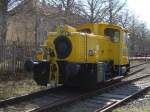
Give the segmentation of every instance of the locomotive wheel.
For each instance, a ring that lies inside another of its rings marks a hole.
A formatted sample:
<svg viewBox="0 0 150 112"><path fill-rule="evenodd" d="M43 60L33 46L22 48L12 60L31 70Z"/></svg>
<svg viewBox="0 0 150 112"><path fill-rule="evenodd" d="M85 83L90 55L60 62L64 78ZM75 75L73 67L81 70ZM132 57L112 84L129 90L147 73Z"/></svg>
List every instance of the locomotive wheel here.
<svg viewBox="0 0 150 112"><path fill-rule="evenodd" d="M49 80L49 72L50 74L49 70L50 72L50 67L48 62L41 62L39 63L34 65L34 72L32 73L34 73L33 77L37 84L40 85L46 86L48 84Z"/></svg>

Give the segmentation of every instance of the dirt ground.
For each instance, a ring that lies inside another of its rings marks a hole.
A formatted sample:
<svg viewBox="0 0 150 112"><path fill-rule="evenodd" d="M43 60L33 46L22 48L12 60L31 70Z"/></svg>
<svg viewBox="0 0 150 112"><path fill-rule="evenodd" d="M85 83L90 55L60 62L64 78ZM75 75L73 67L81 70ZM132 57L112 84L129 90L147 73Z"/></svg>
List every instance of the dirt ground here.
<svg viewBox="0 0 150 112"><path fill-rule="evenodd" d="M134 61L130 61L130 64L131 66L144 62L143 60L139 61L141 60L132 60Z"/></svg>
<svg viewBox="0 0 150 112"><path fill-rule="evenodd" d="M43 89L44 89L44 87L38 86L34 81L32 77L32 74L20 74L12 75L11 73L9 74L0 74L0 100L6 99L13 96L16 96L32 92L37 91Z"/></svg>
<svg viewBox="0 0 150 112"><path fill-rule="evenodd" d="M113 112L150 112L150 98L148 99L140 99L142 98L139 99L129 103L126 105L114 110Z"/></svg>

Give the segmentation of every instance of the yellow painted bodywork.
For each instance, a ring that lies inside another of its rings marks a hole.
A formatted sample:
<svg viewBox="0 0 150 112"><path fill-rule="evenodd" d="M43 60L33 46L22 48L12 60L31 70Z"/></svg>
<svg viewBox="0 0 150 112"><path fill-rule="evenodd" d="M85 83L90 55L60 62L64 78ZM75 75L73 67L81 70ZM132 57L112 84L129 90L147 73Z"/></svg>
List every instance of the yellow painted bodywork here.
<svg viewBox="0 0 150 112"><path fill-rule="evenodd" d="M35 59L39 61L43 60L44 56L44 54L42 53L37 53Z"/></svg>
<svg viewBox="0 0 150 112"><path fill-rule="evenodd" d="M128 64L128 47L125 43L124 45L124 33L127 32L126 30L119 26L105 23L99 23L97 24L90 23L86 24L83 24L76 26L76 28L71 27L67 26L64 27L63 31L60 29L57 30L57 32L49 32L48 38L46 42L45 46L49 47L52 45L49 43L53 43L56 38L61 35L65 35L68 39L69 38L72 44L72 51L71 53L67 58L63 59L58 59L57 57L57 61L66 61L70 62L87 63L96 63L100 61L110 61L110 60L114 61L114 64L117 65L121 65ZM120 41L118 42L113 42L110 37L104 35L104 31L106 28L110 28L117 29L119 32L120 30ZM78 32L83 29L87 29L87 28L91 30L91 33L86 33Z"/></svg>

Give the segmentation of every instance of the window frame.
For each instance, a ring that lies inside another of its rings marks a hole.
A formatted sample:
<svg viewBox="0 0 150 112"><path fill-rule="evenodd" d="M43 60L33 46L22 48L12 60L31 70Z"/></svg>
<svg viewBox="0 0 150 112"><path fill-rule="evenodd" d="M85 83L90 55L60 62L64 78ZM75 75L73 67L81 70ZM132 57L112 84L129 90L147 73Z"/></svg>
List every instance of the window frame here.
<svg viewBox="0 0 150 112"><path fill-rule="evenodd" d="M120 42L120 30L117 29L114 29L114 28L106 28L104 29L104 35L110 37L113 42L118 43ZM119 35L117 36L118 38L116 42L116 38L115 38L116 36L115 36L116 34L115 33L117 32ZM110 33L113 33L109 35L109 34L106 34L106 33L109 33L109 30L110 30ZM108 31L108 32L107 31ZM113 31L113 32L112 32Z"/></svg>
<svg viewBox="0 0 150 112"><path fill-rule="evenodd" d="M124 45L128 45L128 32L124 32L123 35L124 39L123 40Z"/></svg>

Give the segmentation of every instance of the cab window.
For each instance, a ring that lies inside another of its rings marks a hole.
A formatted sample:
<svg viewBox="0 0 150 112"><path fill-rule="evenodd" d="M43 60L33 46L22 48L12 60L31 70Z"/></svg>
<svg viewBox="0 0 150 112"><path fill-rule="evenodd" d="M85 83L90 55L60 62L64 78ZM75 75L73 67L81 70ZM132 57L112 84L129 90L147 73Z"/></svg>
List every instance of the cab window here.
<svg viewBox="0 0 150 112"><path fill-rule="evenodd" d="M127 45L128 43L128 33L126 32L124 32L124 44Z"/></svg>
<svg viewBox="0 0 150 112"><path fill-rule="evenodd" d="M109 36L113 42L119 42L120 38L120 34L119 30L114 29L110 28L106 28L104 31L105 36Z"/></svg>

